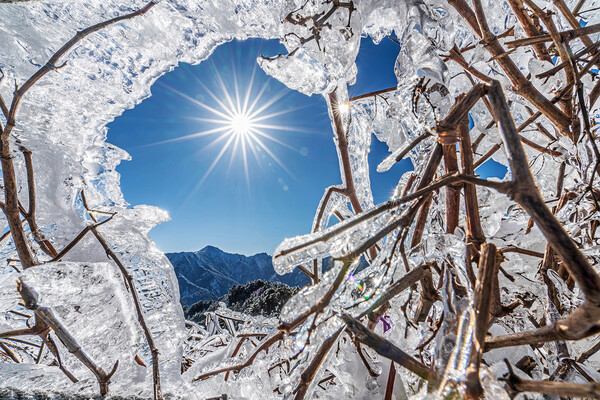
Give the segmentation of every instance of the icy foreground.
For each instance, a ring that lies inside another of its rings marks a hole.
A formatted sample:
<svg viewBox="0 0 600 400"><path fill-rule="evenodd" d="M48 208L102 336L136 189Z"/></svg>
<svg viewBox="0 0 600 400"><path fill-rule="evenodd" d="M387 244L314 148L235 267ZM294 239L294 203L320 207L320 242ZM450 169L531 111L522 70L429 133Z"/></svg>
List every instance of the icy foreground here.
<svg viewBox="0 0 600 400"><path fill-rule="evenodd" d="M39 233L31 243L37 265L23 271L11 239L0 241L0 250L7 265L0 266L0 333L29 327L32 311L23 307L15 285L18 278L38 292L40 306L48 307L91 359L107 372L120 361L111 381L111 395L153 397L152 356L122 274L93 235L87 235L56 263L35 244L45 239L60 251L97 218L106 222L97 228L134 280L144 317L159 352L162 394L175 398L210 398L228 394L230 398L383 398L390 383L390 361L357 342L366 340L352 318L374 317L370 328L416 359L411 372L397 364L388 398L405 399L475 396L480 389L487 399L508 399L507 386L497 379L508 371L504 359L514 366L510 390L527 390L519 379L566 381L581 384L599 380L600 357L587 351L596 339L600 291L596 274L600 245L595 233L599 220L594 175L596 157L593 134L597 116L594 68L586 68L584 52L570 63L569 55L591 46L583 39L569 41L569 50L557 41L563 68L544 76L554 65L546 47L517 45L509 58L492 38L499 34L501 44L534 35L516 5L494 0L475 2L477 17L467 3L432 0L398 1L161 1L142 16L111 25L85 38L23 97L10 138L19 199L27 206L27 182L24 149L33 155ZM316 281L290 300L281 313L281 321L238 314L223 308L208 315L204 326L184 322L175 275L168 261L147 236L150 229L169 218L164 211L146 205L127 210L115 168L128 154L106 142L106 123L149 96L152 82L181 62L198 63L206 59L221 42L251 37L280 38L290 54L258 59L259 66L292 89L328 98L343 183L328 189L316 214L311 234L285 240L275 252L274 267L282 275L300 265ZM0 5L0 93L10 106L15 82L21 85L80 29L145 7L144 1L39 1ZM95 377L54 338L64 368L79 380L74 384L55 364L53 355L34 334L25 343L2 339L0 387L88 395L98 394ZM394 31L400 43L395 70L399 82L396 90L350 102L346 86L354 82L361 34L378 42ZM458 120L446 120L456 97L469 91L479 79L486 84L472 89L499 93L492 79L500 81L517 127L539 109L543 115L523 134L527 159L510 142L506 120L494 125L491 109L505 105L490 94L488 102L477 101L469 113L473 125L469 132L466 111ZM426 190L435 177L457 172L456 147L460 146L462 179L473 178L464 154L475 152L476 161L490 151L491 158L511 168L504 186L480 181L461 197L462 186L441 189L432 199L417 190ZM371 133L387 143L392 154L377 167L384 172L402 157L410 157L416 169L401 178L392 203L374 206L367 162ZM499 347L476 361L486 339L488 307L492 316L489 334L495 338L547 326L554 338L542 346ZM573 2L527 2L534 12L554 11L554 21L543 20L552 34L573 28ZM389 297L389 309L378 302L394 285L419 273L420 291L404 290ZM498 284L477 273L484 270L486 260L503 263ZM547 246L555 221L575 240L556 240ZM369 267L357 273L354 258L362 252L372 260ZM332 269L322 274L320 260L329 256L338 259ZM475 199L478 216L463 211L466 199ZM584 14L589 27L600 23L600 12ZM468 386L467 371L478 370L477 385ZM575 324L568 317L579 309L588 313ZM557 216L537 213L547 201ZM588 0L585 9L595 9L600 1ZM484 307L481 298L494 297L493 305ZM343 221L327 228L333 215ZM527 164L538 187L528 181ZM566 87L561 100L549 101ZM482 297L482 279L490 290ZM480 230L472 228L475 220L481 219ZM585 40L599 40L594 31Z"/></svg>

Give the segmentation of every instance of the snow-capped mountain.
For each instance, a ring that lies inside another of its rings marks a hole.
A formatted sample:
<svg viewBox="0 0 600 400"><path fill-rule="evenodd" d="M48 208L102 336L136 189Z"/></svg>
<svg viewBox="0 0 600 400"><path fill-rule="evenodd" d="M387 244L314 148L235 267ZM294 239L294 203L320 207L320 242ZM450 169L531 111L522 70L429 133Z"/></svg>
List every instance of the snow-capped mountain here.
<svg viewBox="0 0 600 400"><path fill-rule="evenodd" d="M225 294L234 285L244 284L255 280L276 281L285 283L291 286L303 286L309 283L309 279L299 270L282 276L277 274L273 268L271 256L265 253L261 253L251 256L227 253L213 246L208 246L196 252L165 253L175 270L178 279L181 297L181 304L190 306L200 300L209 300L216 299Z"/></svg>

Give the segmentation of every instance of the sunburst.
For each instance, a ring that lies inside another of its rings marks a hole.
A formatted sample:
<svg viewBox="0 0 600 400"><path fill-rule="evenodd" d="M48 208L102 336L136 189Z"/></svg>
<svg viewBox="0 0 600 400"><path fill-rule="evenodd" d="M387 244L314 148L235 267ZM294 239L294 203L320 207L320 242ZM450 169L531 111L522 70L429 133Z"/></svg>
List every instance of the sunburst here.
<svg viewBox="0 0 600 400"><path fill-rule="evenodd" d="M267 81L259 88L255 88L256 65L253 70L250 79L245 84L246 88L245 92L241 93L236 73L232 73L232 90L229 90L217 68L213 65L214 76L219 90L217 95L195 76L194 79L210 97L215 104L211 105L204 101L200 101L172 87L162 84L165 88L190 102L202 110L205 116L207 111L210 118L195 116L186 117L202 123L204 127L210 128L187 135L154 143L151 145L160 145L168 143L198 139L207 136L216 137L204 147L222 146L211 163L197 183L189 197L197 191L211 174L226 154L230 151L229 170L235 160L241 158L243 165L247 186L250 187L249 158L250 152L260 166L261 162L257 151L263 151L285 171L292 176L290 172L269 146L273 143L286 147L295 151L297 150L276 137L271 131L297 131L293 128L285 125L277 125L272 122L274 118L295 110L295 108L278 111L269 111L279 101L290 91L285 90L266 100L265 92L268 85Z"/></svg>

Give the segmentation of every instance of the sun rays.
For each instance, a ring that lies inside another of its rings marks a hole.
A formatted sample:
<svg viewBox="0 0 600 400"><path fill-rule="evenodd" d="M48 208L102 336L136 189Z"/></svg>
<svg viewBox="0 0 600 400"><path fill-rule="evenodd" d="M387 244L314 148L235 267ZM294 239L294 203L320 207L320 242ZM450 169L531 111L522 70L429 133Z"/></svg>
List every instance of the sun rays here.
<svg viewBox="0 0 600 400"><path fill-rule="evenodd" d="M213 64L214 80L217 91L212 90L196 76L190 76L190 80L199 85L202 93L207 95L202 101L170 86L162 84L163 87L194 105L200 112L196 115L189 115L185 118L196 121L202 129L190 134L153 143L149 146L164 145L170 143L202 139L202 150L217 149L211 162L199 179L189 197L195 193L229 154L228 171L232 169L234 162L241 161L246 183L250 189L250 162L252 158L261 169L261 153L265 154L285 171L293 176L271 148L274 144L298 151L278 137L282 131L297 131L292 127L281 123L285 114L295 111L296 107L283 110L277 103L290 91L286 90L267 97L268 81L259 87L255 87L256 67L252 70L251 76L245 82L239 82L234 69L230 76L223 76ZM208 143L206 137L212 137Z"/></svg>

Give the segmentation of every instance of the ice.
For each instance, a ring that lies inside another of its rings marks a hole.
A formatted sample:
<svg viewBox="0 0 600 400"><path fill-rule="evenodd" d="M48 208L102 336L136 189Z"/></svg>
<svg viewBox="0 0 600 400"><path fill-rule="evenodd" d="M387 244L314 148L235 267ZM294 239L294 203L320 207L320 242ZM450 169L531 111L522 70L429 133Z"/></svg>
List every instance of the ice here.
<svg viewBox="0 0 600 400"><path fill-rule="evenodd" d="M355 58L358 53L362 24L360 13L356 10L336 6L332 3L322 3L316 0L311 0L304 2L289 2L282 12L283 17L279 33L288 51L288 55L278 55L259 58L259 64L267 74L272 75L290 88L308 95L329 93L339 85L345 87L346 82L353 81L356 71L353 67ZM320 13L330 15L325 24L310 16Z"/></svg>
<svg viewBox="0 0 600 400"><path fill-rule="evenodd" d="M440 333L417 354L443 374L444 384L433 390L405 369L397 370L396 398L420 399L447 391L461 394L473 333L472 287L464 260L465 224L446 234L444 191L434 197L419 245L400 251L399 241L405 231L394 225L409 206L384 209L374 203L368 165L371 133L388 146L391 156L379 161L378 173L388 171L408 144L435 127L459 96L474 84L457 63L445 57L456 44L469 66L501 82L517 126L530 117L531 104L518 94L498 63L448 3L438 0L328 2L313 0L230 0L224 1L162 0L145 15L104 28L81 41L61 61L66 65L46 75L23 98L11 140L21 202L27 190L22 148L32 150L37 194L37 219L41 234L61 250L94 221L83 205L83 191L96 219L112 218L97 229L134 279L145 318L159 350L163 392L175 398L216 397L226 393L232 398L264 399L291 397L305 371L318 355L319 348L343 326L339 314L361 315L408 269L427 263L438 266L433 279L445 298L434 303L427 322L411 322L419 301L418 292L406 291L390 301L392 307L381 316L391 327L376 326L375 331L403 349L414 350L432 335L432 326L440 322ZM308 234L284 240L275 252L274 265L279 274L333 256L335 266L324 274L319 270L319 282L302 289L283 309L281 320L245 316L223 308L207 315L205 325L185 324L173 268L147 235L151 228L169 219L167 213L152 206L129 207L120 190L116 166L130 155L106 142L106 124L150 95L152 82L182 62L201 63L222 42L253 37L280 39L288 53L262 57L256 61L266 72L292 89L308 95L336 95L348 151L352 181L362 213L350 206L344 173L324 194ZM15 261L0 267L0 332L25 327L28 318L10 311L23 312L14 284L19 276L40 293L40 304L50 308L86 351L104 370L120 360L110 389L114 395L150 397L152 388L150 370L134 362L136 354L149 367L152 360L120 272L94 237L89 234L57 263L32 244L39 265L22 273ZM145 2L117 0L76 2L50 1L0 5L0 42L1 96L10 103L15 83L21 85L80 29L143 7ZM557 204L557 170L565 162L563 192L569 199L556 216L596 267L600 253L596 235L598 216L595 194L587 188L596 159L590 138L582 134L577 142L555 130L545 116L520 134L561 155L553 156L527 146L525 150L540 193L551 208ZM538 276L540 257L505 251L502 255L504 272L499 275L503 305L518 299L520 305L510 316L494 319L490 331L493 336L529 330L560 313L548 305L547 289ZM366 350L367 358L380 377L369 376L349 335L341 332L314 379L327 386L309 385L306 398L381 398L384 394L389 362ZM23 365L0 359L0 388L34 386L46 393L94 395L98 386L90 372L60 346L66 366L81 380L74 385L54 366L47 351L36 365L36 337L16 352ZM529 227L529 216L508 197L488 188L478 188L481 220L486 239L506 249L509 245L544 254L547 242L537 227ZM357 79L356 61L361 37L368 36L377 43L393 33L400 44L395 66L397 90L349 103L348 89ZM525 354L536 362L531 378L546 380L559 363L553 343L534 350L497 350L486 353L481 374L486 398L506 398L506 392L496 378L504 372L502 357L514 364ZM546 98L552 99L567 81L563 71L546 80L535 77L553 66L534 57L525 45L508 54L518 68ZM259 352L249 368L204 380L195 380L200 374L247 360L262 343L276 333L279 322L292 322L327 299L328 306L299 322L297 332L285 335L265 352ZM502 141L486 104L480 100L470 112L476 161ZM482 0L491 31L504 42L525 36L507 2ZM584 298L577 287L571 290L560 271L548 270L548 276L564 306L563 315L579 306ZM436 138L427 138L407 154L418 177L422 174ZM385 229L389 229L366 254L366 267L359 271L357 262L346 257ZM571 28L552 2L537 2L552 12L559 31ZM0 253L5 260L18 258L10 238L0 242ZM568 346L573 357L592 347L596 339L588 339ZM580 366L597 380L598 354ZM588 75L581 77L586 100L597 81ZM580 10L587 24L600 23L600 13ZM400 198L411 173L400 178L393 198ZM501 148L491 158L508 167L507 155ZM590 106L591 121L597 125L598 111ZM580 374L570 372L565 379L580 382ZM582 48L580 41L570 41L574 53ZM600 1L589 0L584 7L593 10ZM6 219L1 218L0 229L7 231ZM244 334L254 339L239 343ZM436 177L445 173L441 165ZM508 30L516 25L515 36Z"/></svg>
<svg viewBox="0 0 600 400"><path fill-rule="evenodd" d="M128 394L130 390L148 395L151 387L151 372L135 363L134 359L137 354L150 365L149 352L142 332L136 318L131 297L116 266L108 263L80 263L64 262L46 264L26 271L18 276L40 294L38 304L51 309L60 322L74 337L83 350L105 371L109 371L115 362L119 360L119 366L111 381L111 392L115 394ZM1 385L26 390L30 385L29 378L36 381L35 389L52 391L57 383L64 381L63 377L56 378L57 373L62 375L57 367L48 368L54 357L45 350L41 365L28 364L28 368L21 369L20 382L10 378L11 369L0 368ZM63 363L70 372L80 380L79 384L66 383L62 389L71 393L82 392L90 395L95 393L95 379L91 372L73 356L68 351L54 336ZM16 290L15 274L4 274L0 281L3 305L13 304L10 309L26 314L33 314L19 305L20 299ZM24 319L7 321L2 330L25 328Z"/></svg>

